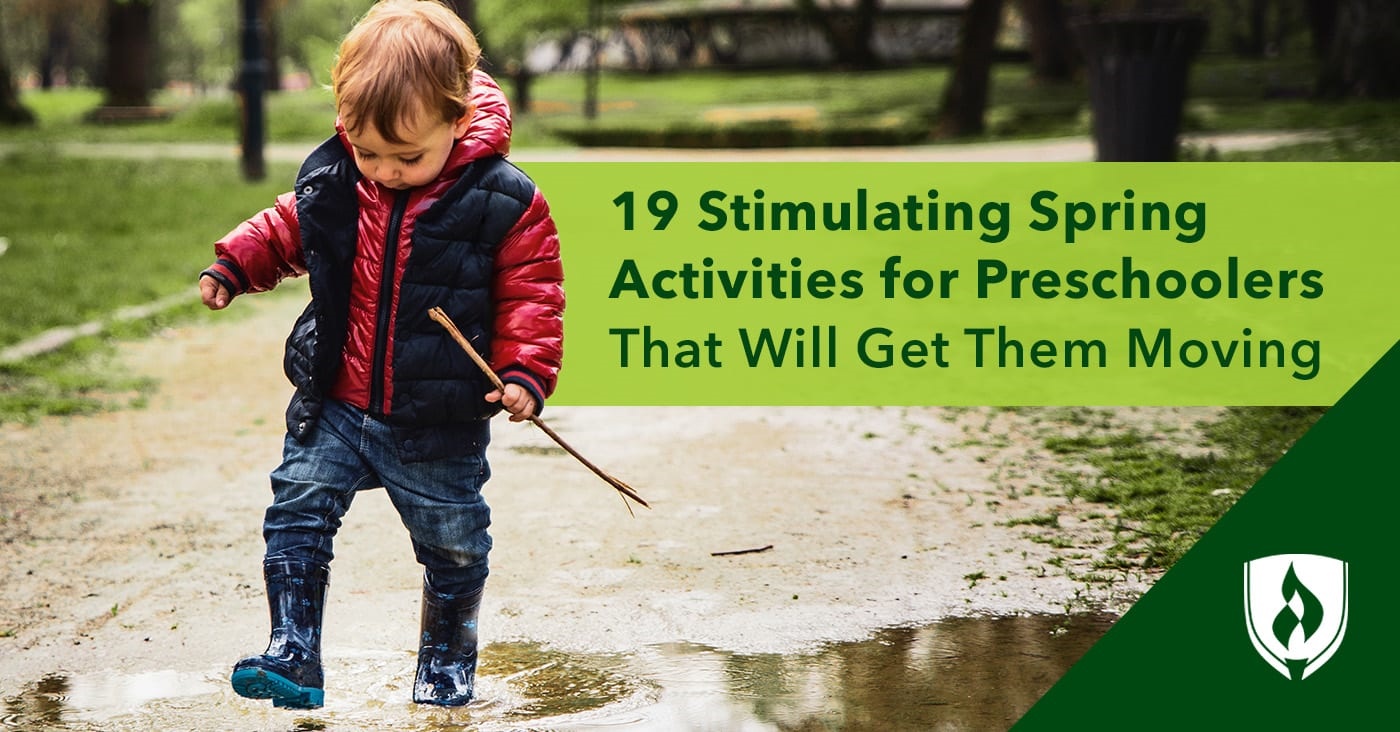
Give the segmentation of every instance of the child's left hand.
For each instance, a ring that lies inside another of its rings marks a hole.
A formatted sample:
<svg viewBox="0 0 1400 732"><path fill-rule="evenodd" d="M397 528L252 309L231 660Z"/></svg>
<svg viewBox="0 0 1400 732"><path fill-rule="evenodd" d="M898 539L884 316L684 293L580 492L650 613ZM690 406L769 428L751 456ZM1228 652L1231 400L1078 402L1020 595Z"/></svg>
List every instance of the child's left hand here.
<svg viewBox="0 0 1400 732"><path fill-rule="evenodd" d="M504 394L501 390L494 390L485 395L485 399L489 402L500 402L504 409L511 414L510 421L515 422L526 421L534 415L537 406L535 400L528 390L517 384L505 384Z"/></svg>

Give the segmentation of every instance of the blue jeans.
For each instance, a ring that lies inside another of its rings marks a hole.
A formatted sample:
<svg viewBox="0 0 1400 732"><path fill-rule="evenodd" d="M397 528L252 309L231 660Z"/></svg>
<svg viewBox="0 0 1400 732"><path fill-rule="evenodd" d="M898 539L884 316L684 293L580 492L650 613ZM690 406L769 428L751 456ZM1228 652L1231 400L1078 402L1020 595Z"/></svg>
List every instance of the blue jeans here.
<svg viewBox="0 0 1400 732"><path fill-rule="evenodd" d="M266 560L287 559L331 563L333 539L357 491L383 486L410 535L417 560L425 567L430 586L444 594L457 594L482 586L488 572L490 511L480 492L491 473L485 455L490 423L483 421L478 451L461 457L414 463L401 462L392 428L357 408L335 400L326 400L319 423L302 444L289 435L285 438L282 464L271 473L273 500L265 515Z"/></svg>

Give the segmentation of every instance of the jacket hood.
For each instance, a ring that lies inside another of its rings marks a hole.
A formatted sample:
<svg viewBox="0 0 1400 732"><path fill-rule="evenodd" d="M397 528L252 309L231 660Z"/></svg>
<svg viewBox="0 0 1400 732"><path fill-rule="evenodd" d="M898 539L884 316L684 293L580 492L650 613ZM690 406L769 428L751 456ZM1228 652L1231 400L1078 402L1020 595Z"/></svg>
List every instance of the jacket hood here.
<svg viewBox="0 0 1400 732"><path fill-rule="evenodd" d="M506 96L492 76L478 69L474 73L469 104L472 115L466 135L455 141L453 149L438 179L458 177L462 169L475 160L498 154L505 156L509 153L511 130L511 113ZM338 135L347 152L354 153L346 134L343 120L337 116L335 127Z"/></svg>
<svg viewBox="0 0 1400 732"><path fill-rule="evenodd" d="M474 112L467 133L457 144L459 149L453 153L452 160L464 149L471 160L496 154L505 155L509 153L511 133L511 111L505 94L489 74L479 70L474 73L470 105Z"/></svg>

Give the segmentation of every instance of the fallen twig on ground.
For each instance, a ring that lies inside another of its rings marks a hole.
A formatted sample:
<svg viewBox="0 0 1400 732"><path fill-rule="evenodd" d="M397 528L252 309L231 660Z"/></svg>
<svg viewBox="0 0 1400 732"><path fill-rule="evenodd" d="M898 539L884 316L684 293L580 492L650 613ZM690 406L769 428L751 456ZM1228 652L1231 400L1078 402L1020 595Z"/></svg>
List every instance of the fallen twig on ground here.
<svg viewBox="0 0 1400 732"><path fill-rule="evenodd" d="M770 544L761 547L727 551L711 552L710 555L715 557L724 556L730 556L765 552L772 549L774 545Z"/></svg>

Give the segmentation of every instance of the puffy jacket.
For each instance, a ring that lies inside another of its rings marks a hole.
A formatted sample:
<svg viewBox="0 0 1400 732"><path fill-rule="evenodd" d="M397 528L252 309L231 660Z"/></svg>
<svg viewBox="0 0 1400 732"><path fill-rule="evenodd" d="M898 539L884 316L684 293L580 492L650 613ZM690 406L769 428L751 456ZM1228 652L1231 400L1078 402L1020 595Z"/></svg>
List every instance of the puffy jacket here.
<svg viewBox="0 0 1400 732"><path fill-rule="evenodd" d="M509 146L510 118L504 96L490 77L478 71L473 87L474 115L466 135L457 142L440 176L431 183L408 191L392 191L363 177L356 167L342 127L306 159L291 191L216 243L217 262L207 271L235 294L269 290L287 276L309 274L312 299L288 338L285 371L298 390L287 410L288 432L301 440L314 429L325 397L348 401L394 426L405 461L432 459L479 449L483 421L500 409L482 398L493 387L426 311L440 305L504 380L528 388L541 406L554 389L562 355L562 275L556 230L544 198L526 175L502 158Z"/></svg>

